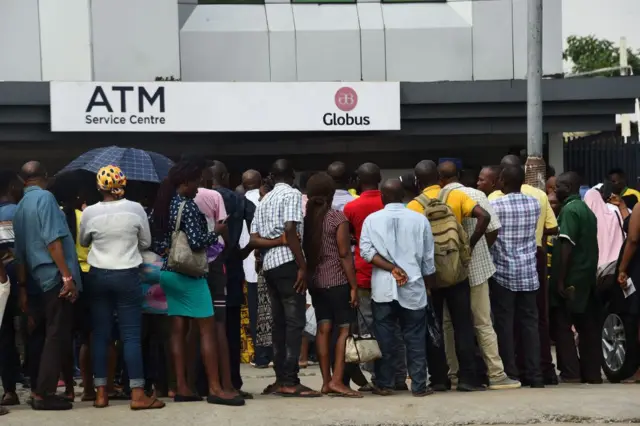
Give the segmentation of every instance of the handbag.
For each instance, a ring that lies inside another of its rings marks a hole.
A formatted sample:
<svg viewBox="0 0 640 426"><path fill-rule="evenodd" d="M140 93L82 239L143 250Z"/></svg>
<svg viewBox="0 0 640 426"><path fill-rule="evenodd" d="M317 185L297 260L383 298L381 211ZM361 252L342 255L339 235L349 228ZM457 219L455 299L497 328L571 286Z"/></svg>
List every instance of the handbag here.
<svg viewBox="0 0 640 426"><path fill-rule="evenodd" d="M208 264L205 250L191 250L186 233L180 230L182 213L187 201L183 201L179 207L175 228L172 234L171 241L171 246L167 262L167 266L176 272L195 278L208 274Z"/></svg>
<svg viewBox="0 0 640 426"><path fill-rule="evenodd" d="M359 308L356 310L369 330L371 334L363 335L360 330L352 335L347 337L345 352L345 362L350 363L365 363L375 361L382 358L382 354L379 345L372 332L371 327L366 321Z"/></svg>

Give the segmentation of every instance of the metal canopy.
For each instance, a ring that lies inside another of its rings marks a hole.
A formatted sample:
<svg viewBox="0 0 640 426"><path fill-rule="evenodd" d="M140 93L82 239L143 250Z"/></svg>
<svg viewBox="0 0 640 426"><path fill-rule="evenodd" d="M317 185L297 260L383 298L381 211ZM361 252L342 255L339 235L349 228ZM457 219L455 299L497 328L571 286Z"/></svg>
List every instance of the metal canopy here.
<svg viewBox="0 0 640 426"><path fill-rule="evenodd" d="M398 132L383 132L388 135L472 135L495 134L526 134L526 80L500 80L493 81L437 82L401 82L401 94L402 130ZM634 112L634 99L640 96L640 76L621 77L598 77L563 79L546 79L542 81L544 122L544 132L594 131L615 130L615 114ZM0 141L52 141L69 139L69 134L52 134L49 130L49 82L0 82ZM360 133L336 134L332 137L347 136L351 138L371 135ZM237 134L216 134L216 139L236 139ZM272 139L269 134L252 134L251 139ZM292 138L300 137L292 134Z"/></svg>

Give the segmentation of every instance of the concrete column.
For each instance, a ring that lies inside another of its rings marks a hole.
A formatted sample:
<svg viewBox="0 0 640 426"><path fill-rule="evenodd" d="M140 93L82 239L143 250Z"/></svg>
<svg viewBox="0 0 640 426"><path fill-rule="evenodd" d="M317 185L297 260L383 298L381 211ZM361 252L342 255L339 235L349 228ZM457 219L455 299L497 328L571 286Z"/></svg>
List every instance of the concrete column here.
<svg viewBox="0 0 640 426"><path fill-rule="evenodd" d="M549 151L549 162L548 160L549 165L553 166L556 172L556 176L564 172L564 141L562 133L551 133L548 135Z"/></svg>

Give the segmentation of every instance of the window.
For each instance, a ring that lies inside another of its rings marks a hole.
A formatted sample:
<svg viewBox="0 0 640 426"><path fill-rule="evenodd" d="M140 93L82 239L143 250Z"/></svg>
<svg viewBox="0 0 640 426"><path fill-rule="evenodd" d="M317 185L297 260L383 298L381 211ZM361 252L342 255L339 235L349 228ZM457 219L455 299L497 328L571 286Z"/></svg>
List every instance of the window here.
<svg viewBox="0 0 640 426"><path fill-rule="evenodd" d="M445 3L448 1L446 0L381 0L382 3Z"/></svg>
<svg viewBox="0 0 640 426"><path fill-rule="evenodd" d="M265 4L264 0L198 0L198 4L202 5L211 4L229 4L233 5L244 4Z"/></svg>
<svg viewBox="0 0 640 426"><path fill-rule="evenodd" d="M325 4L351 4L356 3L356 0L291 0L292 3L306 3Z"/></svg>

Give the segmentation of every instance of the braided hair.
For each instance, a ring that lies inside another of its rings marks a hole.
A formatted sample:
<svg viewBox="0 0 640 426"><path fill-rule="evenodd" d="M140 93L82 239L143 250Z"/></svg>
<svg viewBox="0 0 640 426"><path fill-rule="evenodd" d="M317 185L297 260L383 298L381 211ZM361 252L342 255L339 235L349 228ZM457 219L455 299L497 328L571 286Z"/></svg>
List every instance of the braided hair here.
<svg viewBox="0 0 640 426"><path fill-rule="evenodd" d="M315 174L308 179L307 186L307 195L308 199L306 209L306 215L304 221L304 234L303 247L307 261L307 266L310 276L313 276L317 267L321 260L321 254L324 226L324 220L327 213L331 208L333 197L335 192L334 181L327 173L322 172Z"/></svg>

